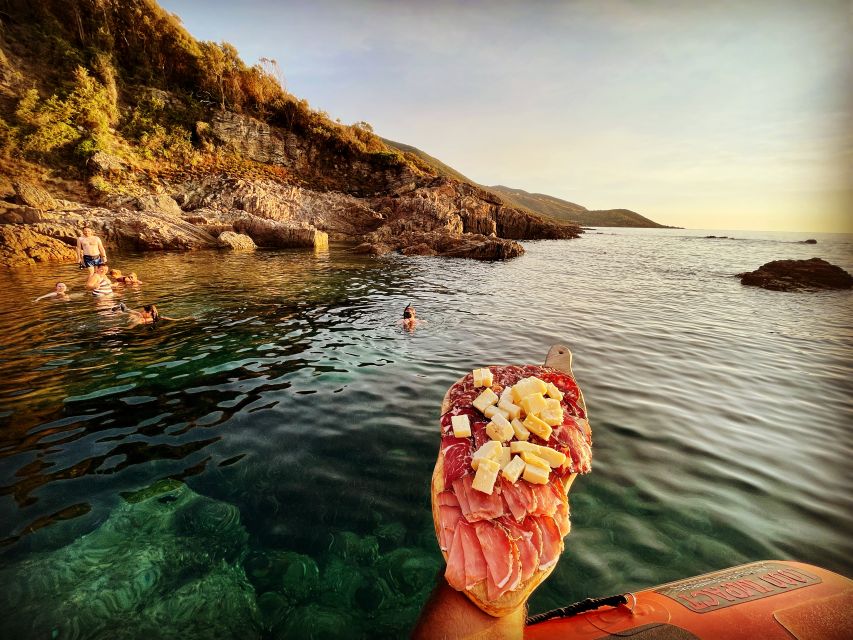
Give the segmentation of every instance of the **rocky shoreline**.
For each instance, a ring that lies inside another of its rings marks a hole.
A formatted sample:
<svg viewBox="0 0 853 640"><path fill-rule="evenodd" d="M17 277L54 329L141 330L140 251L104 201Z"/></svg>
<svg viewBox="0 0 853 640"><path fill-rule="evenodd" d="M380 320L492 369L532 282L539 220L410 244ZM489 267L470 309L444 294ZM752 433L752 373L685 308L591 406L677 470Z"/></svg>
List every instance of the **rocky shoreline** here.
<svg viewBox="0 0 853 640"><path fill-rule="evenodd" d="M12 267L43 262L75 261L74 246L84 224L91 227L109 250L159 251L164 250L284 248L293 247L324 248L330 240L353 242L361 252L378 256L396 252L406 255L429 255L486 260L506 260L525 252L517 240L577 238L583 232L579 227L542 218L509 206L490 193L470 184L398 167L384 171L355 163L337 169L340 175L310 166L310 151L298 137L286 135L252 118L232 114L215 119L211 133L217 144L257 163L271 163L302 176L291 182L241 178L223 173L180 179L158 186L158 192L134 197L111 196L95 204L59 198L32 182L14 181L0 204L0 266ZM101 153L89 169L95 175L108 171L119 161Z"/></svg>

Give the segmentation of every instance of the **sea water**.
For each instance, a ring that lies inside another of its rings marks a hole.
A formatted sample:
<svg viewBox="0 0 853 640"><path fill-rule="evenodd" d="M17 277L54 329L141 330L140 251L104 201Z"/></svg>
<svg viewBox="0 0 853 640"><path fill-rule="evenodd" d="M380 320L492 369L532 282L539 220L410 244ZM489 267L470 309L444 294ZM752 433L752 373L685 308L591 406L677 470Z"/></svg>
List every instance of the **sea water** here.
<svg viewBox="0 0 853 640"><path fill-rule="evenodd" d="M823 258L853 272L852 236L730 231L597 229L576 240L525 242L526 255L508 262L490 263L429 257L366 258L335 244L329 251L208 252L112 255L113 266L138 273L143 285L121 289L111 301L92 300L75 265L43 265L0 272L0 576L15 588L0 590L0 630L21 637L361 637L406 637L443 564L434 537L429 501L429 481L438 448L438 411L447 386L474 368L494 364L542 362L552 343L570 346L594 433L594 471L574 483L570 496L572 527L560 565L529 601L531 613L760 559L793 558L852 575L851 426L853 295L849 292L773 292L742 286L734 275L775 259ZM129 329L126 316L110 311L120 300L132 308L155 302L162 315L189 319ZM31 302L60 280L70 285L71 300ZM411 332L399 325L402 309L411 302L423 321Z"/></svg>

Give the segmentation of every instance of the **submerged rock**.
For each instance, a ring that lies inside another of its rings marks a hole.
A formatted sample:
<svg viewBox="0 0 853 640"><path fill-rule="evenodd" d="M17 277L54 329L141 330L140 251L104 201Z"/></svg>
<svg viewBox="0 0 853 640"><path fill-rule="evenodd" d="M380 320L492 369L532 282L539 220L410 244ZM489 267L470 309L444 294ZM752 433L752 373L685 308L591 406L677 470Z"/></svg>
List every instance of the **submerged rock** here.
<svg viewBox="0 0 853 640"><path fill-rule="evenodd" d="M814 258L807 260L780 260L769 262L752 272L738 274L743 285L758 286L769 290L786 291L832 289L848 289L853 288L853 276L840 267L819 258Z"/></svg>
<svg viewBox="0 0 853 640"><path fill-rule="evenodd" d="M100 527L55 551L31 554L24 560L0 570L0 582L5 586L7 605L13 607L17 614L0 616L0 637L70 637L150 638L155 637L236 638L260 638L261 624L254 593L238 560L245 555L247 535L234 506L201 496L179 482L166 481L127 496Z"/></svg>

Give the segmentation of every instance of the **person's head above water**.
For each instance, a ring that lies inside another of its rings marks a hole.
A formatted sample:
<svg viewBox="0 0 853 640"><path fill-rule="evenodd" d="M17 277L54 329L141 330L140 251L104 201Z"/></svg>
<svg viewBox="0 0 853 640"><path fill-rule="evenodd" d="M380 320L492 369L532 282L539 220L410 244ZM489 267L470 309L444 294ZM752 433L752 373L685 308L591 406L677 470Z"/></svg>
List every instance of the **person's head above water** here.
<svg viewBox="0 0 853 640"><path fill-rule="evenodd" d="M122 272L118 269L111 269L108 275L113 278L118 278L122 277Z"/></svg>
<svg viewBox="0 0 853 640"><path fill-rule="evenodd" d="M67 288L66 284L62 282L57 282L55 286L55 289L56 293L63 294L66 292Z"/></svg>
<svg viewBox="0 0 853 640"><path fill-rule="evenodd" d="M406 307L403 312L403 320L409 320L416 318L416 309L409 304Z"/></svg>
<svg viewBox="0 0 853 640"><path fill-rule="evenodd" d="M148 314L155 323L159 317L158 311L156 305L151 304L151 305L143 305L143 311Z"/></svg>

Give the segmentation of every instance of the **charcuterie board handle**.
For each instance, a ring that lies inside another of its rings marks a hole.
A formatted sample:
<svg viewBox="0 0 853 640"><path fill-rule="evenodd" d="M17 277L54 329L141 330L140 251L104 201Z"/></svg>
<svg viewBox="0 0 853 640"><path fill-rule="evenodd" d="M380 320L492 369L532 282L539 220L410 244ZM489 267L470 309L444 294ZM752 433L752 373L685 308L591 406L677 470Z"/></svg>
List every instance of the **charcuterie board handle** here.
<svg viewBox="0 0 853 640"><path fill-rule="evenodd" d="M550 348L543 365L564 371L574 377L572 370L572 354L569 348L563 345L555 344Z"/></svg>

